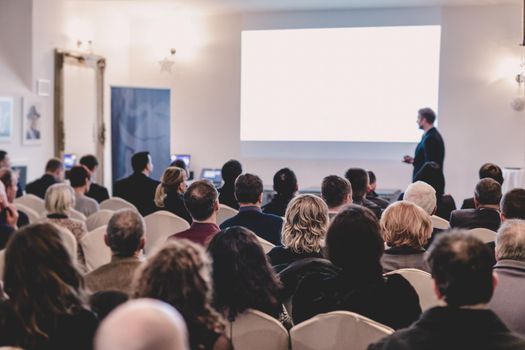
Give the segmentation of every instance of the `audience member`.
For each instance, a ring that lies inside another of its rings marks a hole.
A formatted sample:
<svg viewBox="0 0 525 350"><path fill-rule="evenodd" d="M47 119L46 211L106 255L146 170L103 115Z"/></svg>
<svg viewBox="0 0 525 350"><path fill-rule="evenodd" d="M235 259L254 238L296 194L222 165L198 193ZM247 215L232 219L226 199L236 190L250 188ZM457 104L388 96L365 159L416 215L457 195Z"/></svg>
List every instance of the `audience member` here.
<svg viewBox="0 0 525 350"><path fill-rule="evenodd" d="M366 199L367 199L373 202L384 210L389 204L389 202L379 197L377 193L375 192L377 187L377 182L375 174L373 172L369 170L368 172L369 182L367 189Z"/></svg>
<svg viewBox="0 0 525 350"><path fill-rule="evenodd" d="M0 181L4 184L7 197L7 203L13 204L15 199L17 195L18 187L18 176L16 172L9 168L3 167L5 168L0 168ZM17 227L22 227L29 224L29 219L26 213L21 210L17 210L19 217L18 215ZM1 217L4 214L0 214ZM4 219L0 218L0 221Z"/></svg>
<svg viewBox="0 0 525 350"><path fill-rule="evenodd" d="M169 305L160 301L148 299L138 299L126 303L119 307L104 320L96 334L95 345L95 350L189 350L187 331L186 326L179 312Z"/></svg>
<svg viewBox="0 0 525 350"><path fill-rule="evenodd" d="M435 215L447 220L449 220L451 212L456 209L456 205L452 196L448 194L444 194L445 184L444 174L441 167L435 162L427 162L415 176L414 182L418 181L422 181L430 185L435 189L436 193L437 208L435 214Z"/></svg>
<svg viewBox="0 0 525 350"><path fill-rule="evenodd" d="M225 318L232 322L241 314L248 309L258 310L274 317L282 322L287 328L291 328L291 321L283 306L279 296L280 284L267 260L263 250L255 234L247 229L239 226L234 226L218 233L211 241L208 250L213 262L212 272L214 289L213 305Z"/></svg>
<svg viewBox="0 0 525 350"><path fill-rule="evenodd" d="M407 201L399 201L390 205L383 213L380 223L383 238L388 247L383 254L381 261L384 273L403 268L414 268L429 272L429 268L424 259L425 248L424 248L431 236L432 230L432 223L429 215L421 208L415 204Z"/></svg>
<svg viewBox="0 0 525 350"><path fill-rule="evenodd" d="M369 183L368 174L365 169L357 168L351 168L346 172L345 176L351 184L352 188L352 199L354 204L363 206L371 210L375 214L378 219L381 217L382 211L381 207L366 198L366 195Z"/></svg>
<svg viewBox="0 0 525 350"><path fill-rule="evenodd" d="M95 316L84 307L85 302L81 276L62 242L61 236L56 226L47 223L24 226L10 241L5 252L4 285L9 299L0 303L0 346L16 346L26 349L92 349L93 338L97 324Z"/></svg>
<svg viewBox="0 0 525 350"><path fill-rule="evenodd" d="M92 292L105 291L118 291L129 294L132 293L131 286L135 272L140 266L142 262L141 254L145 241L145 224L143 218L134 210L126 209L115 212L108 223L104 240L107 246L111 249L112 257L110 262L99 267L85 276L86 287Z"/></svg>
<svg viewBox="0 0 525 350"><path fill-rule="evenodd" d="M106 187L103 186L96 183L93 179L98 167L99 163L97 159L94 155L85 155L79 159L79 164L85 168L89 175L90 183L89 190L85 195L96 200L99 203L109 198L109 193Z"/></svg>
<svg viewBox="0 0 525 350"><path fill-rule="evenodd" d="M500 167L495 164L491 163L484 163L479 170L479 179L489 178L493 179L502 185L504 180L502 171ZM476 209L473 196L472 198L468 198L464 200L462 204L461 209Z"/></svg>
<svg viewBox="0 0 525 350"><path fill-rule="evenodd" d="M89 304L91 309L96 315L99 321L100 322L108 316L115 308L129 300L129 295L125 293L117 291L113 291L100 291L93 294L89 297Z"/></svg>
<svg viewBox="0 0 525 350"><path fill-rule="evenodd" d="M496 181L490 178L483 178L476 185L474 197L475 209L467 209L455 210L451 213L450 220L450 224L451 228L463 228L467 229L480 228L485 228L493 231L497 231L500 225L500 221L499 204L502 196L501 185Z"/></svg>
<svg viewBox="0 0 525 350"><path fill-rule="evenodd" d="M190 228L184 231L174 234L169 238L176 239L186 239L206 247L211 239L220 229L217 223L217 215L219 208L218 193L214 185L209 180L197 180L191 184L184 194L184 203L193 220Z"/></svg>
<svg viewBox="0 0 525 350"><path fill-rule="evenodd" d="M114 197L119 197L133 204L143 216L153 213L156 209L154 201L153 201L157 187L161 183L149 177L153 170L153 164L149 152L138 152L133 155L131 159L133 174L125 178L119 180L114 184L113 193Z"/></svg>
<svg viewBox="0 0 525 350"><path fill-rule="evenodd" d="M328 230L326 242L328 258L341 270L331 275L313 273L305 277L301 282L292 300L293 320L297 324L318 314L338 310L346 310L358 313L395 329L406 327L418 318L421 312L418 295L408 281L398 274L383 276L382 268L380 260L384 250L384 243L381 237L378 221L372 211L361 206L350 204L342 210L333 220Z"/></svg>
<svg viewBox="0 0 525 350"><path fill-rule="evenodd" d="M509 219L525 219L525 189L517 188L512 190L511 190L504 195L501 201L501 217L502 221Z"/></svg>
<svg viewBox="0 0 525 350"><path fill-rule="evenodd" d="M7 194L6 193L4 183L0 180L0 250L3 250L11 237L15 232L17 228L18 216L18 212L14 206L8 202Z"/></svg>
<svg viewBox="0 0 525 350"><path fill-rule="evenodd" d="M222 179L224 183L222 187L218 190L219 194L219 202L230 207L235 209L239 209L239 204L235 195L235 181L239 175L241 175L243 170L240 162L236 160L230 160L224 164L221 170Z"/></svg>
<svg viewBox="0 0 525 350"><path fill-rule="evenodd" d="M7 152L3 150L0 150L0 168L7 168L13 170L12 168L12 164L9 156ZM21 196L23 195L23 191L21 187L19 182L17 182L17 185L16 198ZM14 172L17 177L18 180L18 173Z"/></svg>
<svg viewBox="0 0 525 350"><path fill-rule="evenodd" d="M97 201L89 197L85 194L89 191L91 184L89 174L85 168L81 166L74 166L69 172L69 179L71 186L74 190L75 196L75 209L83 214L87 217L93 214L99 210L99 205Z"/></svg>
<svg viewBox="0 0 525 350"><path fill-rule="evenodd" d="M298 189L297 179L295 173L288 168L282 168L273 176L273 188L276 193L268 204L262 207L264 213L272 214L283 217L285 215L286 209L289 203L294 197Z"/></svg>
<svg viewBox="0 0 525 350"><path fill-rule="evenodd" d="M331 220L339 211L342 208L348 204L352 203L352 188L350 182L345 178L340 177L336 175L329 175L324 178L322 182L321 191L321 195L323 199L326 203L328 207L328 215Z"/></svg>
<svg viewBox="0 0 525 350"><path fill-rule="evenodd" d="M161 182L156 189L154 202L158 209L166 210L185 220L190 224L192 223L192 219L184 203L184 193L187 187L186 183L187 177L185 169L174 167L168 167L164 172L161 179Z"/></svg>
<svg viewBox="0 0 525 350"><path fill-rule="evenodd" d="M456 349L502 350L525 349L525 341L511 333L495 313L488 309L486 305L492 296L497 280L492 270L490 249L478 239L463 232L452 232L438 238L430 248L427 259L432 272L437 297L447 304L443 307L435 307L426 311L419 320L406 329L397 332L368 347L369 350L404 349L402 350L421 349L431 350Z"/></svg>
<svg viewBox="0 0 525 350"><path fill-rule="evenodd" d="M188 179L189 177L189 170L187 167L186 163L181 159L177 159L170 163L170 167L177 167L182 169L185 170Z"/></svg>
<svg viewBox="0 0 525 350"><path fill-rule="evenodd" d="M262 181L258 176L250 174L244 174L237 177L235 184L235 194L240 206L239 213L233 217L228 219L221 224L219 228L224 229L233 226L241 226L246 227L265 240L275 245L281 245L281 232L283 221L281 217L271 214L266 214L261 211L261 207L263 192L263 185Z"/></svg>
<svg viewBox="0 0 525 350"><path fill-rule="evenodd" d="M44 200L47 189L52 185L56 183L64 181L64 167L62 161L56 158L51 158L47 163L45 169L45 174L40 178L32 182L27 184L25 189L26 193L36 195Z"/></svg>
<svg viewBox="0 0 525 350"><path fill-rule="evenodd" d="M135 298L153 298L166 302L177 309L182 315L188 327L190 348L206 350L231 350L232 346L225 334L225 326L221 317L211 306L211 281L210 263L202 247L186 240L172 240L154 255L147 260L136 280Z"/></svg>
<svg viewBox="0 0 525 350"><path fill-rule="evenodd" d="M406 190L402 196L402 200L404 200L415 204L422 208L428 215L432 217L435 213L437 209L437 205L436 192L434 188L428 184L422 181L416 181L408 186ZM425 248L428 248L432 242L440 233L444 232L444 230L436 228L433 228L431 237L428 242Z"/></svg>
<svg viewBox="0 0 525 350"><path fill-rule="evenodd" d="M525 300L522 295L525 295L525 221L516 219L511 219L504 222L498 231L496 242L496 258L497 262L494 267L494 271L498 277L498 285L490 302L489 306L502 320L511 330L525 337L525 320L523 316L525 313Z"/></svg>

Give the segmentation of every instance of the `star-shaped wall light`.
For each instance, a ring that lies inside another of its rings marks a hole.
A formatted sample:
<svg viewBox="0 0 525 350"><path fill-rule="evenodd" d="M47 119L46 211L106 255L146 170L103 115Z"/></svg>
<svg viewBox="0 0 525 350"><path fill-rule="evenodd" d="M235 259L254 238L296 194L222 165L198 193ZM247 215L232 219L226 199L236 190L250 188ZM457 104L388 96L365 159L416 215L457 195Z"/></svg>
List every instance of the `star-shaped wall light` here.
<svg viewBox="0 0 525 350"><path fill-rule="evenodd" d="M170 56L166 56L163 60L158 61L158 62L160 66L160 73L164 72L171 73L174 63L174 58L176 51L177 50L173 48L171 49L170 50Z"/></svg>

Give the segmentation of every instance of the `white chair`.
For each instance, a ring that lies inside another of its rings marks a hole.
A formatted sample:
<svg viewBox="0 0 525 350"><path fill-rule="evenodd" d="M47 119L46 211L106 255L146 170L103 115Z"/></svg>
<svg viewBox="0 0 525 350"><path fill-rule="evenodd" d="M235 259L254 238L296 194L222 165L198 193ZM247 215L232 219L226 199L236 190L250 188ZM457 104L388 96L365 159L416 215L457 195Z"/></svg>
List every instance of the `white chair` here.
<svg viewBox="0 0 525 350"><path fill-rule="evenodd" d="M473 228L475 229L467 230L468 234L472 235L475 237L479 239L484 243L490 243L495 241L497 233L491 230L484 228Z"/></svg>
<svg viewBox="0 0 525 350"><path fill-rule="evenodd" d="M100 209L105 209L115 211L123 209L132 209L136 211L138 211L136 207L131 203L121 198L117 197L114 197L107 199L100 203Z"/></svg>
<svg viewBox="0 0 525 350"><path fill-rule="evenodd" d="M43 199L32 194L27 194L22 196L15 199L14 202L16 204L21 204L32 209L38 213L42 213L45 209L45 203Z"/></svg>
<svg viewBox="0 0 525 350"><path fill-rule="evenodd" d="M167 211L158 211L145 217L146 231L145 239L146 241L144 251L148 255L154 251L156 247L163 245L168 237L174 234L188 229L190 226L187 221Z"/></svg>
<svg viewBox="0 0 525 350"><path fill-rule="evenodd" d="M448 221L442 218L432 214L431 219L433 227L434 228L435 228L443 230L448 230L450 227L450 225Z"/></svg>
<svg viewBox="0 0 525 350"><path fill-rule="evenodd" d="M289 350L289 336L287 330L283 327L279 321L264 313L256 310L249 309L236 317L235 321L231 325L231 339L235 350Z"/></svg>
<svg viewBox="0 0 525 350"><path fill-rule="evenodd" d="M72 261L76 262L78 261L77 257L79 256L77 255L78 249L78 243L76 237L67 229L61 226L55 224L59 231L65 247L66 249L69 253L72 259Z"/></svg>
<svg viewBox="0 0 525 350"><path fill-rule="evenodd" d="M275 247L275 245L269 242L258 236L257 235L258 240L262 247L265 254L266 254L270 251Z"/></svg>
<svg viewBox="0 0 525 350"><path fill-rule="evenodd" d="M82 238L80 243L83 250L86 263L87 271L91 271L101 266L110 262L112 253L109 247L105 243L104 237L106 233L107 226L100 226L94 230L89 232Z"/></svg>
<svg viewBox="0 0 525 350"><path fill-rule="evenodd" d="M30 224L35 223L40 220L40 216L36 211L31 208L20 203L16 203L15 201L14 206L18 209L16 210L22 211L28 216L29 222Z"/></svg>
<svg viewBox="0 0 525 350"><path fill-rule="evenodd" d="M367 349L368 345L384 337L393 333L393 329L358 314L346 311L336 311L318 315L293 327L290 332L292 350L363 350Z"/></svg>
<svg viewBox="0 0 525 350"><path fill-rule="evenodd" d="M414 288L419 297L420 305L423 312L428 309L432 307L437 306L441 304L436 295L435 294L433 281L431 275L427 272L416 269L410 268L406 268L404 269L400 269L390 272L384 275L399 274L403 276Z"/></svg>
<svg viewBox="0 0 525 350"><path fill-rule="evenodd" d="M223 204L220 204L219 210L217 216L217 225L221 224L228 219L238 214L238 210L235 209Z"/></svg>
<svg viewBox="0 0 525 350"><path fill-rule="evenodd" d="M110 210L104 209L103 209L91 214L86 220L87 231L92 231L101 226L107 225L112 216L114 212Z"/></svg>

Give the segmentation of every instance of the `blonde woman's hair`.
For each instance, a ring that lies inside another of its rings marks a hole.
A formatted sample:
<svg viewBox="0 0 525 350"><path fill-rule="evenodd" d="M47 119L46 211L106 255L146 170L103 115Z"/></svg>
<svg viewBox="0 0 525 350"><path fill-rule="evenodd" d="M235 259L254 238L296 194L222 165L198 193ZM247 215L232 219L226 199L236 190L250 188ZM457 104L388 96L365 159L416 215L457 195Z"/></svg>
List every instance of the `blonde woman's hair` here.
<svg viewBox="0 0 525 350"><path fill-rule="evenodd" d="M385 242L389 247L402 246L409 246L418 249L423 247L428 241L432 233L432 225L430 216L427 212L417 205L407 201L400 201L392 204L383 212L380 222L381 230Z"/></svg>
<svg viewBox="0 0 525 350"><path fill-rule="evenodd" d="M319 196L308 194L296 196L288 205L285 215L285 220L282 231L282 244L287 248L296 253L306 253L319 252L323 246L329 222L328 209L327 205Z"/></svg>
<svg viewBox="0 0 525 350"><path fill-rule="evenodd" d="M59 183L51 186L47 189L45 196L45 207L46 211L50 214L64 214L68 215L70 210L74 208L75 204L75 196L74 191L70 185L63 183Z"/></svg>
<svg viewBox="0 0 525 350"><path fill-rule="evenodd" d="M184 169L176 167L168 167L164 172L161 179L161 183L157 187L156 189L154 201L157 207L163 208L165 206L164 202L167 196L167 194L170 190L175 189L179 187L181 183L185 181L186 172Z"/></svg>

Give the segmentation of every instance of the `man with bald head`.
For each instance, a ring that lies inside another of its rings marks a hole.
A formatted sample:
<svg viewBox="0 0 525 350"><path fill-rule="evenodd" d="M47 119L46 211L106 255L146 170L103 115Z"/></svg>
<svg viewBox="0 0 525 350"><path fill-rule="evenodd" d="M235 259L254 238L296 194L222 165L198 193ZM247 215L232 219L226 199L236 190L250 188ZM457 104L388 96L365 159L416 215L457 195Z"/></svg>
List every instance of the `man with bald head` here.
<svg viewBox="0 0 525 350"><path fill-rule="evenodd" d="M16 209L13 205L9 203L6 191L5 185L0 180L0 250L4 249L8 241L11 236L15 231L17 229L18 213Z"/></svg>
<svg viewBox="0 0 525 350"><path fill-rule="evenodd" d="M120 306L111 313L101 324L95 337L95 350L189 350L187 329L184 320L178 311L166 303L151 299L136 299Z"/></svg>

